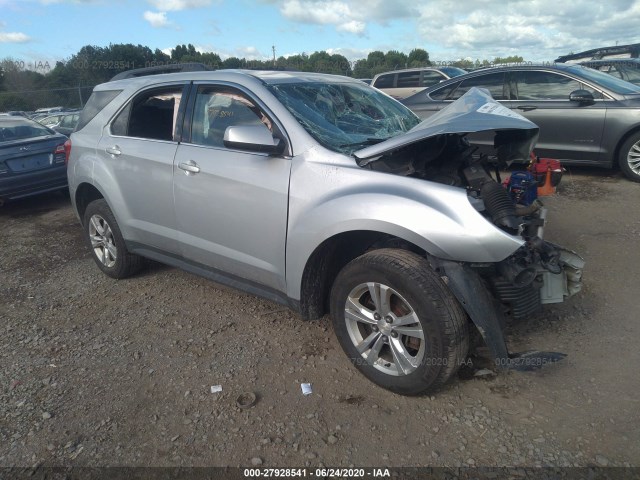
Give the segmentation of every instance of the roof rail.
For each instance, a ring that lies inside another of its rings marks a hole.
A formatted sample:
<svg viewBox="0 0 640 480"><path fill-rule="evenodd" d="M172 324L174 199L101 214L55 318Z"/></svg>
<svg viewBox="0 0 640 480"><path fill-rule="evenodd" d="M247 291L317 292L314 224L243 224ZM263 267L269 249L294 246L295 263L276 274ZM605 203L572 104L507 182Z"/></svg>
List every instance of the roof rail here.
<svg viewBox="0 0 640 480"><path fill-rule="evenodd" d="M148 67L129 70L115 75L110 81L139 77L144 76L171 73L190 72L212 70L204 64L200 63L169 63L167 64L153 65Z"/></svg>
<svg viewBox="0 0 640 480"><path fill-rule="evenodd" d="M561 56L554 60L555 62L562 63L573 60L593 60L602 59L608 56L615 55L622 55L627 54L631 58L638 58L640 53L640 43L616 46L604 47L588 50L574 54L572 54Z"/></svg>

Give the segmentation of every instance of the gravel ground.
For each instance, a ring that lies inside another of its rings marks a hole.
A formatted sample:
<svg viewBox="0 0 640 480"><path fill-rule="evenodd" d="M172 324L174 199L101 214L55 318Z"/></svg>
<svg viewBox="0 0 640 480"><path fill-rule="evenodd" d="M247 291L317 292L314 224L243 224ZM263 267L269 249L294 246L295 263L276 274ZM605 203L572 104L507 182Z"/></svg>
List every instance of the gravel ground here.
<svg viewBox="0 0 640 480"><path fill-rule="evenodd" d="M328 318L308 323L277 304L231 290L201 278L155 263L134 278L118 281L105 277L93 263L67 198L55 193L3 206L0 217L0 466L331 466L640 466L640 366L637 285L640 186L608 171L584 170L566 174L556 195L544 201L551 209L547 238L581 253L587 261L584 291L566 303L547 308L542 316L510 327L508 340L513 351L536 349L567 352L565 361L532 374L511 372L481 377L459 376L435 396L410 398L395 395L370 384L349 364L332 333ZM245 391L257 394L256 406L245 410L236 407L236 398ZM301 382L313 383L313 395L301 395ZM210 393L211 385L222 385L222 393Z"/></svg>

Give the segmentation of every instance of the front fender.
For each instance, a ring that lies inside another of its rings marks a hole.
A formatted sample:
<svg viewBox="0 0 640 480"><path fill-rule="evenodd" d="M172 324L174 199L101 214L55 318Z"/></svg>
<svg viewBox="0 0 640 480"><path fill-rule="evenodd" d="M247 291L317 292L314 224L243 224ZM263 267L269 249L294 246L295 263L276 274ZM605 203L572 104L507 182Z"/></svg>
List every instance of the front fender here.
<svg viewBox="0 0 640 480"><path fill-rule="evenodd" d="M416 245L435 257L464 262L498 262L509 256L524 243L521 239L507 234L486 220L469 202L465 190L418 179L377 172L357 167L351 168L334 164L305 161L294 164L292 171L287 247L287 291L291 298L299 299L301 279L307 259L320 244L337 234L353 231L374 231L401 238Z"/></svg>

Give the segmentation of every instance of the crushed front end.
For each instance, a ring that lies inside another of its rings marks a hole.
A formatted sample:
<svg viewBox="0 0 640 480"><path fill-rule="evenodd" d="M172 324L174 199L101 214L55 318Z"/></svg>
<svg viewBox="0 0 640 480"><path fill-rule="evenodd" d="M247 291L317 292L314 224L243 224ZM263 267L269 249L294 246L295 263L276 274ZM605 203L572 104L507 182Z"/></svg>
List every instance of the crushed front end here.
<svg viewBox="0 0 640 480"><path fill-rule="evenodd" d="M516 203L501 183L500 170L514 162L526 162L538 137L538 126L494 101L486 91L474 88L455 102L388 145L376 145L355 153L359 166L389 173L419 178L465 189L470 203L486 220L511 236L521 239L521 246L499 262L476 263L429 257L430 261L464 308L492 352L499 367L527 370L534 369L563 358L563 354L554 352L509 353L503 333L507 319L522 320L538 314L544 304L561 302L580 291L584 261L578 254L545 240L544 235L547 210L539 199L525 204ZM482 153L468 141L467 135L479 133L493 140L493 156Z"/></svg>

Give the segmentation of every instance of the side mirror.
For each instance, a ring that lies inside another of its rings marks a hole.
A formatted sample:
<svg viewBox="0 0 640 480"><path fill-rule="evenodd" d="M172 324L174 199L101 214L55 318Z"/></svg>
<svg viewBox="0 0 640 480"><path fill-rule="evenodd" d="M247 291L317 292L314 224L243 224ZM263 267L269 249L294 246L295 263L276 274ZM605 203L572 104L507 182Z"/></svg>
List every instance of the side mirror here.
<svg viewBox="0 0 640 480"><path fill-rule="evenodd" d="M267 154L278 155L283 153L285 149L285 143L279 138L274 137L267 127L263 125L241 125L237 126L231 126L226 129L223 140L225 147L233 149L244 150L252 152L267 153Z"/></svg>
<svg viewBox="0 0 640 480"><path fill-rule="evenodd" d="M586 90L580 89L571 92L569 96L569 100L573 102L577 102L581 104L590 105L595 103L594 98L591 92Z"/></svg>

